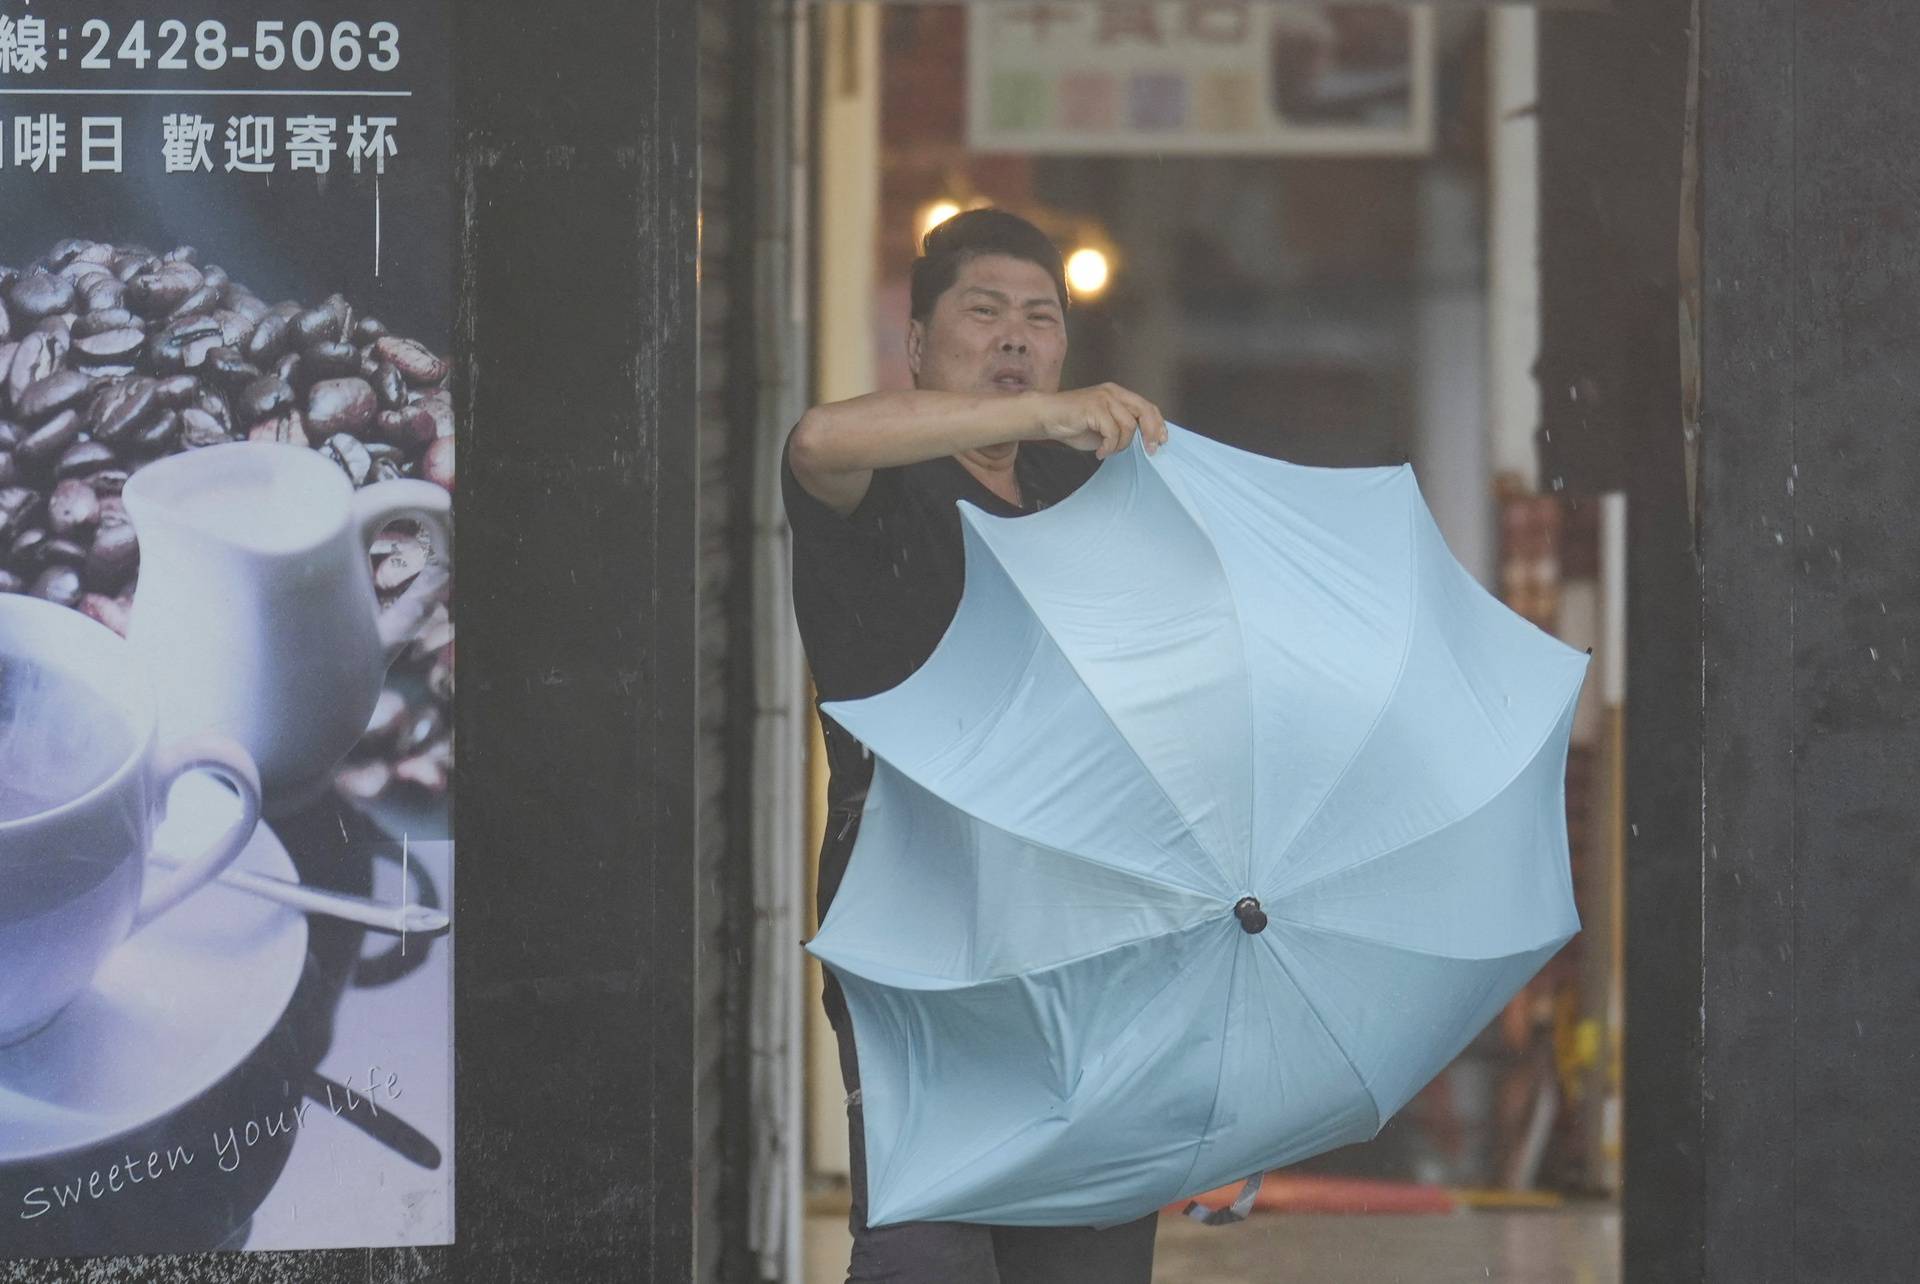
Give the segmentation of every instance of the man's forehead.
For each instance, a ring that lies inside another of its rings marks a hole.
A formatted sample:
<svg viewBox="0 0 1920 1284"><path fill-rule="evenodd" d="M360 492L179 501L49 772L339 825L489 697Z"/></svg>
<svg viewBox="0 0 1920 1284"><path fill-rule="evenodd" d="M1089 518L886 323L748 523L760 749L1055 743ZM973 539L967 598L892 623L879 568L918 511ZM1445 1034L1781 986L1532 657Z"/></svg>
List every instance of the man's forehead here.
<svg viewBox="0 0 1920 1284"><path fill-rule="evenodd" d="M995 255L970 259L961 266L953 287L957 296L975 293L989 295L1002 301L1017 298L1025 305L1044 304L1058 306L1059 300L1053 280L1043 267L1030 261Z"/></svg>

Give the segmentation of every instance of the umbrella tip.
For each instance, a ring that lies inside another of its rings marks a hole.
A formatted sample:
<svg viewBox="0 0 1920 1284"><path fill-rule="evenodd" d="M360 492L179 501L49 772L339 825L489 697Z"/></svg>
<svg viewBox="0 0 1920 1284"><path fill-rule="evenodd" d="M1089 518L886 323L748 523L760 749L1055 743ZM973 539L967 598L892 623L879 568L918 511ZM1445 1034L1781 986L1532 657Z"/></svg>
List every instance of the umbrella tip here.
<svg viewBox="0 0 1920 1284"><path fill-rule="evenodd" d="M1248 896L1240 899L1233 907L1233 912L1243 930L1249 934L1258 934L1266 928L1268 919L1256 897Z"/></svg>

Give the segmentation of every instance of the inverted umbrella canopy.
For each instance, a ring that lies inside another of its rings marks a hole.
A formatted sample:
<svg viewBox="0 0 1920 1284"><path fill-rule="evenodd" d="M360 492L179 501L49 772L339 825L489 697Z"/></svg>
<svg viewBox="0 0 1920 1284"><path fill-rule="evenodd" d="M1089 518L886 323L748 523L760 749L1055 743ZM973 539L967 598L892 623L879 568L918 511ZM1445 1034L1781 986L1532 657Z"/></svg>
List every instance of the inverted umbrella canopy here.
<svg viewBox="0 0 1920 1284"><path fill-rule="evenodd" d="M1155 456L1137 446L1110 459L1070 499L1029 517L999 519L963 503L967 583L957 615L930 660L893 690L824 708L873 752L876 768L849 868L810 951L834 970L848 998L862 1078L870 1223L947 1220L1024 1225L1115 1224L1230 1180L1369 1137L1449 1061L1576 930L1562 789L1571 718L1588 660L1491 598L1451 556L1407 467L1322 470L1254 456L1174 426Z"/></svg>

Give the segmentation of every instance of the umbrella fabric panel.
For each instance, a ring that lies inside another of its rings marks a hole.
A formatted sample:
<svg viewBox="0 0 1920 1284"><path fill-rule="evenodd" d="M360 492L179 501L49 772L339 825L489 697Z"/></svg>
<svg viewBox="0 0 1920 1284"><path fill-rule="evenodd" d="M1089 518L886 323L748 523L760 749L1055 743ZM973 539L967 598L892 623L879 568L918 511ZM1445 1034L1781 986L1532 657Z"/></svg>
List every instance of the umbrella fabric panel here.
<svg viewBox="0 0 1920 1284"><path fill-rule="evenodd" d="M1295 923L1285 933L1268 932L1260 935L1309 999L1317 1015L1361 1075L1383 1121L1391 1117L1462 1050L1564 943L1564 938L1527 952L1496 959L1450 959Z"/></svg>
<svg viewBox="0 0 1920 1284"><path fill-rule="evenodd" d="M954 990L905 991L836 969L848 998L862 1072L870 1222L876 1225L927 1218L1037 1225L1127 1220L1175 1196L1192 1169L1195 1143L1214 1111L1219 1060L1220 997L1227 989L1240 933L1217 924L1148 943L1136 943L1039 973Z"/></svg>
<svg viewBox="0 0 1920 1284"><path fill-rule="evenodd" d="M1375 1136L1383 1120L1359 1070L1314 1008L1314 1003L1267 942L1268 933L1252 936L1241 932L1231 987L1222 1010L1221 1051L1217 1105L1197 1148L1193 1169L1166 1202L1211 1190L1220 1185Z"/></svg>
<svg viewBox="0 0 1920 1284"><path fill-rule="evenodd" d="M1276 897L1339 868L1393 850L1465 817L1484 804L1491 788L1511 780L1542 747L1580 686L1590 658L1544 633L1491 598L1453 559L1424 507L1416 518L1416 568L1411 636L1398 677L1358 750L1285 849L1274 853L1262 884Z"/></svg>
<svg viewBox="0 0 1920 1284"><path fill-rule="evenodd" d="M1149 464L1132 451L1125 458L1175 495L1211 537L1237 607L1255 716L1244 772L1254 779L1250 840L1255 872L1269 868L1326 797L1367 736L1395 681L1410 639L1418 492L1409 468L1315 469L1245 454L1181 429Z"/></svg>
<svg viewBox="0 0 1920 1284"><path fill-rule="evenodd" d="M991 558L1020 592L1024 605L1064 657L1122 748L1130 750L1199 844L1214 860L1217 877L1211 884L1228 901L1246 893L1252 783L1246 761L1252 716L1246 657L1224 571L1206 534L1156 475L1132 451L1098 470L1071 502L1023 518L998 518L966 506L961 510L977 539L969 550L969 567Z"/></svg>
<svg viewBox="0 0 1920 1284"><path fill-rule="evenodd" d="M1109 728L1108 719L1057 645L1046 636L1021 593L969 525L966 584L955 620L929 660L903 683L875 697L823 705L826 712L902 774L936 790L949 804L1012 836L1177 887L1232 900L1218 864L1130 746L1116 736L1093 741L1079 728ZM867 845L863 833L852 859Z"/></svg>
<svg viewBox="0 0 1920 1284"><path fill-rule="evenodd" d="M1273 931L1283 934L1296 923L1413 950L1453 958L1494 958L1523 953L1570 938L1579 928L1568 861L1564 793L1567 742L1575 704L1570 698L1545 742L1520 773L1486 803L1458 821L1394 850L1340 868L1265 902Z"/></svg>
<svg viewBox="0 0 1920 1284"><path fill-rule="evenodd" d="M1221 916L1220 901L1030 842L953 808L881 760L877 761L864 817L846 877L813 944L814 953L844 969L869 972L882 967L895 983L915 988L942 988L1049 966ZM1022 786L1041 793L1060 788L1057 781L1023 776Z"/></svg>

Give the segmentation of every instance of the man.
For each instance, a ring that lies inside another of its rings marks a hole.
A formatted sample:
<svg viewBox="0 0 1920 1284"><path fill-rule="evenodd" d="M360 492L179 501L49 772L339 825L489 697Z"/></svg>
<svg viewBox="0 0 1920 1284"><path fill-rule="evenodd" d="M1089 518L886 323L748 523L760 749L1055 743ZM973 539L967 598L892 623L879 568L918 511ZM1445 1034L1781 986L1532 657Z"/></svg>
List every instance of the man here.
<svg viewBox="0 0 1920 1284"><path fill-rule="evenodd" d="M925 662L953 618L962 592L964 559L957 499L1009 518L1038 510L1069 495L1107 458L1143 434L1149 451L1166 441L1165 422L1154 404L1115 384L1061 392L1068 299L1060 253L1035 226L1007 212L988 209L958 214L928 234L913 271L907 354L915 389L866 395L809 409L788 437L782 485L793 536L793 604L816 687L823 700L861 698L893 687ZM829 972L823 999L837 1039L851 1127L853 1252L849 1284L1149 1284L1156 1218L1112 1228L1019 1228L928 1222L868 1227L864 1141L855 1048L844 996ZM823 714L830 773L828 825L820 856L819 911L823 918L846 868L873 768L865 749Z"/></svg>

